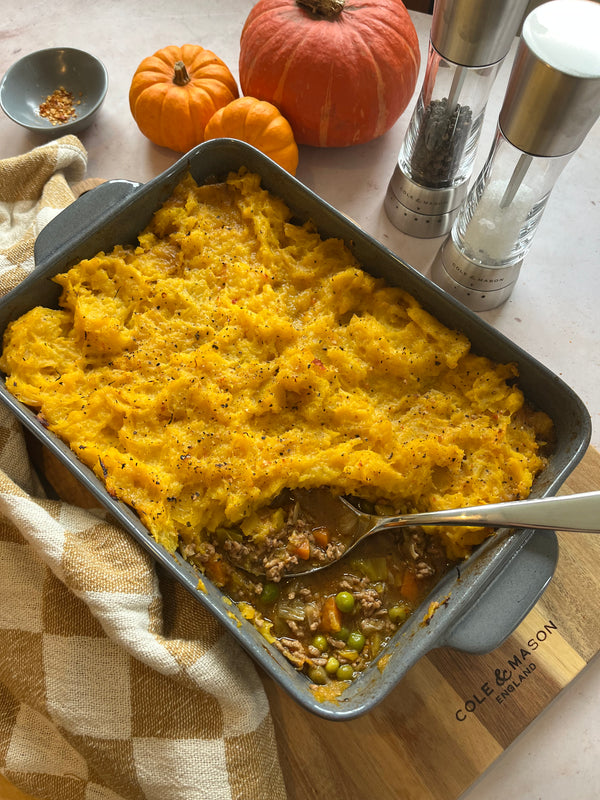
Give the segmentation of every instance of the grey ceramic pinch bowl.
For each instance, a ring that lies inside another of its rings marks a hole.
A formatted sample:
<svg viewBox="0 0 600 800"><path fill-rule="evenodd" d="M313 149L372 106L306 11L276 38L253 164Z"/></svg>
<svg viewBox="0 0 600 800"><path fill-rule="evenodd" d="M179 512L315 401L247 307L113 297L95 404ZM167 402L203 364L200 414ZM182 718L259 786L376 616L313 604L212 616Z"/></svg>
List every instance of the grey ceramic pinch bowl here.
<svg viewBox="0 0 600 800"><path fill-rule="evenodd" d="M90 125L104 100L108 89L108 73L102 62L88 52L72 48L58 47L37 51L26 56L10 67L0 82L0 105L10 119L31 131L51 136L59 136L67 133L77 134ZM64 122L54 122L40 113L40 105L61 86L72 95L75 115Z"/></svg>

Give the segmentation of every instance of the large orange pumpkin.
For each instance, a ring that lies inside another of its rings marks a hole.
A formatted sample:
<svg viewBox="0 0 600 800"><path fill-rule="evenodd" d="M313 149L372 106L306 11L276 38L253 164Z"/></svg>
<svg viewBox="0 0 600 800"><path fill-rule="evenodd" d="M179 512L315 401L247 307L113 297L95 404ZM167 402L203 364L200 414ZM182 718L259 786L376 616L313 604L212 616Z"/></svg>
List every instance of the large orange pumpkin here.
<svg viewBox="0 0 600 800"><path fill-rule="evenodd" d="M346 146L370 141L386 132L406 108L415 90L420 63L420 50L416 31L404 4L398 0L259 0L249 13L241 35L239 70L242 92L274 104L291 124L297 143L321 146Z"/></svg>
<svg viewBox="0 0 600 800"><path fill-rule="evenodd" d="M144 59L135 71L130 88L129 99L131 112L142 133L154 143L182 153L203 142L205 126L216 111L238 97L239 91L235 79L226 64L212 52L197 45L186 44L181 47L168 46L159 50L153 55Z"/></svg>

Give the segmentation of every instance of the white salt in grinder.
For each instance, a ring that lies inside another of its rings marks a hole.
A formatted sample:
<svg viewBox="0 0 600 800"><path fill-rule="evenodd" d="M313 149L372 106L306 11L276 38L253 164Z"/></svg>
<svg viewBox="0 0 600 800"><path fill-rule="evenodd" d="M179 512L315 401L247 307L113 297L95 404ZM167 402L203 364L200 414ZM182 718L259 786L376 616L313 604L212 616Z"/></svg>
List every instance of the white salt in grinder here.
<svg viewBox="0 0 600 800"><path fill-rule="evenodd" d="M432 277L435 282L475 312L498 307L510 296L550 195L561 172L600 115L600 4L589 0L550 0L532 11L526 18L498 122L495 139L486 163L473 185L432 265Z"/></svg>
<svg viewBox="0 0 600 800"><path fill-rule="evenodd" d="M489 94L498 71L508 52L524 16L528 0L435 0L425 77L385 198L384 207L392 224L401 231L415 237L428 238L445 235L450 230L458 208L466 196Z"/></svg>

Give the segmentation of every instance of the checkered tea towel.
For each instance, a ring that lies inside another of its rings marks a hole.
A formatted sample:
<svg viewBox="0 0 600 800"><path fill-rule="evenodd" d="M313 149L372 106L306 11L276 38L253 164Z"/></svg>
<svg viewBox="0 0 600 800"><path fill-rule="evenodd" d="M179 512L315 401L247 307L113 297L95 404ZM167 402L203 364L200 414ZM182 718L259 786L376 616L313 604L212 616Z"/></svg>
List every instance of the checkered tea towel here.
<svg viewBox="0 0 600 800"><path fill-rule="evenodd" d="M0 408L0 773L19 789L41 800L275 800L285 797L270 713L262 684L249 658L199 603L157 567L127 533L108 520L101 510L45 498L22 430L5 408ZM68 135L19 157L0 162L0 287L4 293L33 268L32 249L36 234L59 210L74 200L86 169L87 154L77 138Z"/></svg>

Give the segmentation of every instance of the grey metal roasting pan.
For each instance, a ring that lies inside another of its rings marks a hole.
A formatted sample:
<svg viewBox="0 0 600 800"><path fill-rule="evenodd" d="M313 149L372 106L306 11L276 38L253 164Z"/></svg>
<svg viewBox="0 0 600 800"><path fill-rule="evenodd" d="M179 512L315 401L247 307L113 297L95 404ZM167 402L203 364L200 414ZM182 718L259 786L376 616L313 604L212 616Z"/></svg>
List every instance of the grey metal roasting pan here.
<svg viewBox="0 0 600 800"><path fill-rule="evenodd" d="M111 180L86 194L60 214L41 233L36 243L36 270L0 302L0 330L17 317L37 305L56 307L60 289L50 279L76 262L119 244L136 243L137 236L188 169L198 183L214 182L243 166L261 176L264 187L284 200L299 221L313 220L322 236L343 238L365 270L407 290L443 323L468 335L474 351L502 362L518 362L521 387L530 403L549 414L556 426L557 444L547 467L535 482L532 497L553 495L585 454L591 434L591 420L582 402L564 382L504 336L446 294L254 148L234 140L213 140L196 147L158 177L141 186L126 180ZM524 531L516 534L498 530L457 570L450 571L384 650L389 659L383 670L374 663L335 701L317 702L306 679L246 621L209 580L204 580L206 591L198 590L198 572L181 558L171 555L154 541L131 509L110 497L99 480L79 462L73 452L42 426L33 413L11 396L1 381L0 399L33 434L58 457L143 548L218 618L227 630L282 687L305 708L331 721L350 719L370 710L394 688L411 666L432 649L447 646L471 653L489 652L501 643L517 626L539 598L552 577L559 554L555 532ZM421 623L431 600L441 601L449 595L451 600L434 614L428 626Z"/></svg>

